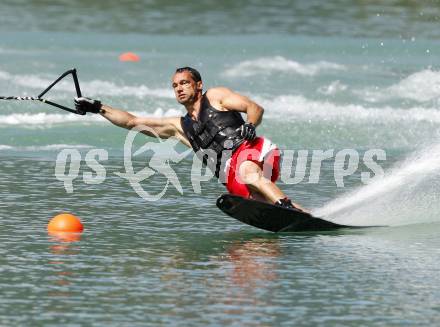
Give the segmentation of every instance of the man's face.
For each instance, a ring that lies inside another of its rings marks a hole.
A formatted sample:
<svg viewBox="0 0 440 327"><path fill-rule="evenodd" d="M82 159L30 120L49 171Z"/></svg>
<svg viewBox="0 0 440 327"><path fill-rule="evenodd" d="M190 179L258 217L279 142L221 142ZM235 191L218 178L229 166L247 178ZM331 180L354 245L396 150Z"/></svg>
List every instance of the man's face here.
<svg viewBox="0 0 440 327"><path fill-rule="evenodd" d="M184 72L176 73L173 77L172 81L172 85L175 95L176 99L180 104L184 105L193 103L195 101L197 93L202 90L202 82L195 82L190 72L186 71L182 71Z"/></svg>

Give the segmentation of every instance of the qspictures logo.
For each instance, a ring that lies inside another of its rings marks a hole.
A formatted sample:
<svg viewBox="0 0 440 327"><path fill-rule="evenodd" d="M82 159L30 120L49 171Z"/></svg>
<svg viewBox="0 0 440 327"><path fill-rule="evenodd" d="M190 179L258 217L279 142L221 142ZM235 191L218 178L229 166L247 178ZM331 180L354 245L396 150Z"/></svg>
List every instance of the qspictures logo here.
<svg viewBox="0 0 440 327"><path fill-rule="evenodd" d="M162 198L171 184L182 195L184 191L173 165L181 163L187 156L192 162L190 176L193 192L198 194L202 194L202 184L211 181L214 177L214 172L217 168L219 172L218 183L225 183L232 151L226 150L219 156L213 151L201 151L194 153L191 148L179 153L176 148L179 141L175 138L161 139L153 129L147 126L137 126L129 131L124 142L123 171L113 173L119 177L125 179L136 193L146 201L156 201ZM307 183L312 184L319 184L322 166L324 161L333 160L333 176L337 187L345 187L344 179L358 172L360 164L363 164L360 173L362 183L367 184L384 177L384 171L379 162L386 160L386 152L381 149L369 149L361 155L356 149L344 149L337 151L333 149L325 150L285 150L281 151L280 177L277 183L290 185L300 183L306 180L306 171L309 171ZM107 170L102 163L108 161L109 155L105 149L91 149L86 153L84 159L77 149L66 148L59 153L56 160L55 171L55 178L62 182L67 193L74 193L74 187L73 182L80 177L80 169L82 164L87 166L82 173L82 179L85 184L101 184L105 182L107 175ZM166 180L162 188L154 193L148 191L149 179L158 174L164 176ZM146 152L150 153L149 160L145 161L146 166L136 172L131 159ZM134 151L134 139L141 134L149 134L148 142ZM248 154L244 149L239 155L245 157L254 155L250 148ZM235 178L241 183L239 174ZM220 161L220 168L216 167Z"/></svg>

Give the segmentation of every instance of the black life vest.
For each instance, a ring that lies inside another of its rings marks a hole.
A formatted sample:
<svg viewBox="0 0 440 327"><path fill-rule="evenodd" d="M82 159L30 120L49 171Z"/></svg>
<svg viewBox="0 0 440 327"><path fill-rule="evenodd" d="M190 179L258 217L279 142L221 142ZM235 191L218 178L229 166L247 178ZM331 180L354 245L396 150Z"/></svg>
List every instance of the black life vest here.
<svg viewBox="0 0 440 327"><path fill-rule="evenodd" d="M240 113L236 111L219 111L211 106L207 97L203 94L201 109L199 115L198 120L194 121L188 114L181 118L181 122L182 128L194 151L200 154L204 150L210 149L216 152L218 163L223 150L227 150L231 153L235 151L244 141L240 132L240 127L245 123ZM218 178L218 164L215 173Z"/></svg>

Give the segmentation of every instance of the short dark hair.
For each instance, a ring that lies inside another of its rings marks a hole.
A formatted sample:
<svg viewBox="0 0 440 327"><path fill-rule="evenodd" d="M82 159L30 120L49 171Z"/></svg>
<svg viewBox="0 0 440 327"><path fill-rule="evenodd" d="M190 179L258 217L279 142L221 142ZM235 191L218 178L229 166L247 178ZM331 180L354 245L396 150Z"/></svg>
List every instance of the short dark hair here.
<svg viewBox="0 0 440 327"><path fill-rule="evenodd" d="M203 81L202 80L200 73L195 69L191 67L181 67L176 69L175 73L179 73L184 72L186 71L190 73L195 82Z"/></svg>

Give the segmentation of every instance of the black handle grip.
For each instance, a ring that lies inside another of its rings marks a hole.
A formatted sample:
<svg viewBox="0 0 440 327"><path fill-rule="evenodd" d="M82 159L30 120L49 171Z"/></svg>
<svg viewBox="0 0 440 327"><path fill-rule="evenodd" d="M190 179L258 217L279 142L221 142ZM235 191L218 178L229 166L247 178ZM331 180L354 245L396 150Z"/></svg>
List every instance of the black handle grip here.
<svg viewBox="0 0 440 327"><path fill-rule="evenodd" d="M74 68L70 71L72 71L72 75L75 86L76 91L77 95L77 97L81 97L82 96L80 88L79 83L77 76L77 72L75 68Z"/></svg>

